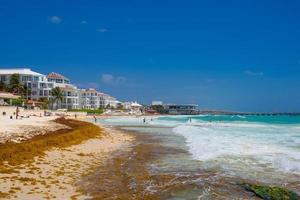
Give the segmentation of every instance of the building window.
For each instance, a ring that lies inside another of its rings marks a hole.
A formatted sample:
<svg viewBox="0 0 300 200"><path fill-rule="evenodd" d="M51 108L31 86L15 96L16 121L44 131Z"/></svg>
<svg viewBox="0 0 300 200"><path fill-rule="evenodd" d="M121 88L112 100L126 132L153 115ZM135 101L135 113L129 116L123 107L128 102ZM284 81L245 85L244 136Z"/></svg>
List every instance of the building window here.
<svg viewBox="0 0 300 200"><path fill-rule="evenodd" d="M23 82L32 81L32 77L30 76L22 76L22 80Z"/></svg>
<svg viewBox="0 0 300 200"><path fill-rule="evenodd" d="M0 78L0 82L1 81L3 82L7 80L7 77L4 75L3 74Z"/></svg>

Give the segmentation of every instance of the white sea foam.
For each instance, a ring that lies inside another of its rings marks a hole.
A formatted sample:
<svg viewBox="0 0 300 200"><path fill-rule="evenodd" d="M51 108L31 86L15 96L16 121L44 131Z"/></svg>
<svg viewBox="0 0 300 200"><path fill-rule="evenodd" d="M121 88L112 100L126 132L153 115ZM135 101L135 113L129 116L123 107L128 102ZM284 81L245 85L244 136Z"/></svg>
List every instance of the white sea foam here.
<svg viewBox="0 0 300 200"><path fill-rule="evenodd" d="M246 178L251 178L263 181L267 180L272 182L289 180L294 181L300 176L300 124L282 124L257 122L239 121L214 121L210 122L202 120L200 117L193 117L191 123L188 116L175 116L173 117L155 117L151 122L151 117L146 117L146 123L143 123L143 117L120 117L105 119L104 122L113 125L120 125L133 126L138 129L143 130L152 134L151 127L166 127L160 130L168 134L174 133L185 138L185 142L194 160L204 161L198 166L208 169L217 167L223 169L228 175L237 175ZM184 146L181 139L171 141L173 142L180 142L180 144L175 144ZM154 135L158 129L153 129ZM148 129L144 129L146 125Z"/></svg>
<svg viewBox="0 0 300 200"><path fill-rule="evenodd" d="M265 125L249 124L246 126L237 126L234 124L226 123L225 126L218 124L218 126L211 125L207 126L180 125L173 129L174 132L185 137L186 142L193 157L195 159L203 161L219 161L224 163L219 163L230 167L230 162L236 162L239 158L242 159L241 164L247 162L247 158L256 160L263 165L268 165L279 170L295 173L300 173L300 148L294 148L296 147L300 147L300 141L298 137L300 132L294 133L295 129L288 126L271 126Z"/></svg>

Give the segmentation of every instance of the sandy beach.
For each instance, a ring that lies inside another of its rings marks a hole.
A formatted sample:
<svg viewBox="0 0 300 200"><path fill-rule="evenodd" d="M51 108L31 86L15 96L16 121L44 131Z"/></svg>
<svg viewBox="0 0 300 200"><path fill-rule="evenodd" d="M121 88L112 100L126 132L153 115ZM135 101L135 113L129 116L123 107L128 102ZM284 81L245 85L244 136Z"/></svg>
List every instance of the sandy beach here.
<svg viewBox="0 0 300 200"><path fill-rule="evenodd" d="M45 117L43 116L44 112L43 110L28 110L20 109L20 116L18 120L14 114L16 111L16 107L6 107L0 106L0 143L3 143L7 141L11 141L18 142L24 140L29 139L37 135L41 135L51 131L56 131L56 130L68 128L67 126L53 122L59 116L51 116ZM12 116L12 119L9 118ZM5 113L5 115L2 114Z"/></svg>
<svg viewBox="0 0 300 200"><path fill-rule="evenodd" d="M0 199L86 199L88 196L81 191L77 184L85 175L92 172L94 168L103 165L113 152L128 144L133 140L132 136L122 133L118 131L107 128L103 129L103 134L99 137L89 139L77 145L73 145L65 148L53 148L45 153L41 156L37 156L32 160L19 165L9 165L5 161L0 172ZM33 138L43 130L43 133L49 133L49 131L54 131L58 129L65 129L66 125L59 124L53 121L56 117L32 117L28 119L16 120L0 119L1 123L0 125L1 135L10 135L5 138L13 138L12 141L18 136L25 135L29 133L24 127L30 128L31 132L36 132L35 135L28 134Z"/></svg>

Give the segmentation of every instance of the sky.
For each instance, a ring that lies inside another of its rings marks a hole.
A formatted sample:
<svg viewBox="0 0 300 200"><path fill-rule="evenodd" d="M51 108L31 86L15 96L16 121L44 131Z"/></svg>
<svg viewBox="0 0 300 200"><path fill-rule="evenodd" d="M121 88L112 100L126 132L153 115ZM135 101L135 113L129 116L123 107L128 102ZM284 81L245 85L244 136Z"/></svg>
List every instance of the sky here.
<svg viewBox="0 0 300 200"><path fill-rule="evenodd" d="M95 88L112 95L123 101L136 100L145 104L155 100L160 100L166 103L189 103L198 104L200 109L264 112L300 112L300 1L294 0L231 0L227 1L219 0L202 1L198 0L83 0L0 0L0 68L26 67L41 73L58 72L70 78L73 83L82 88Z"/></svg>

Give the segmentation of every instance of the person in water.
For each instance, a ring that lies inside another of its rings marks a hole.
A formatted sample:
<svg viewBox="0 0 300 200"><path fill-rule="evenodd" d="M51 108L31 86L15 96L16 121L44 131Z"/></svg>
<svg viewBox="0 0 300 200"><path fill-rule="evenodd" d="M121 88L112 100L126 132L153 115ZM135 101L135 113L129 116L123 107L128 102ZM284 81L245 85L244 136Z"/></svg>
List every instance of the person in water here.
<svg viewBox="0 0 300 200"><path fill-rule="evenodd" d="M94 119L95 123L97 123L97 119L95 115L94 114Z"/></svg>
<svg viewBox="0 0 300 200"><path fill-rule="evenodd" d="M144 118L143 121L143 123L146 123L146 118Z"/></svg>

